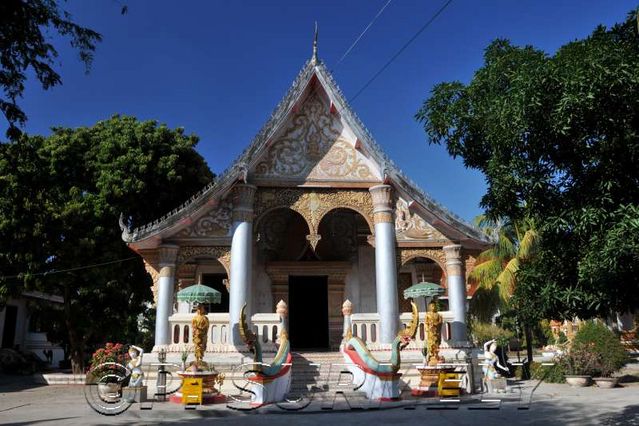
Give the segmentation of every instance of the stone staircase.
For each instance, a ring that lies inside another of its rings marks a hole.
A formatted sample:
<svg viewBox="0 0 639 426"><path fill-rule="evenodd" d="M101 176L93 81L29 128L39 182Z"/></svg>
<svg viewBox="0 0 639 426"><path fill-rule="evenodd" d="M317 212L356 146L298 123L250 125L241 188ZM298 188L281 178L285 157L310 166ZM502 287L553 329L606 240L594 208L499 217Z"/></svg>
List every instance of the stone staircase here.
<svg viewBox="0 0 639 426"><path fill-rule="evenodd" d="M346 363L342 354L338 352L292 351L291 383L289 399L310 398L323 401L334 398L339 394L348 395L349 402L363 395L353 390L352 376L346 367ZM236 395L243 394L236 386L244 387L247 383L243 376L247 367L239 368L243 362L250 363L250 357L237 355L232 356L226 355L207 360L213 364L218 372L225 375L224 384L221 391L227 395ZM419 371L415 368L415 364L421 364L421 354L417 351L404 350L402 354L402 368L400 369L403 392L410 393L410 389L419 386L420 378ZM145 377L150 389L150 396L155 390L155 383L157 376L157 371L150 363L145 364ZM373 354L381 361L386 360L391 356L389 351L377 351ZM173 385L167 389L178 385L176 372L178 368L170 368L173 373ZM274 354L270 353L264 357L266 363L270 363ZM481 370L476 369L475 374L481 374Z"/></svg>

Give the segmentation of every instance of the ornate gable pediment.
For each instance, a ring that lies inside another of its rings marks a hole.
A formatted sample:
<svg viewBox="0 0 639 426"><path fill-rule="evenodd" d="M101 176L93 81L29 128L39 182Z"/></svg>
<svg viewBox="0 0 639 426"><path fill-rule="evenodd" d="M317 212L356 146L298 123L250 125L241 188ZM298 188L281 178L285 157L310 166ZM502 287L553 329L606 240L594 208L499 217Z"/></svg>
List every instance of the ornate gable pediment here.
<svg viewBox="0 0 639 426"><path fill-rule="evenodd" d="M214 199L224 196L237 181L249 182L261 187L296 187L300 186L363 189L383 182L392 184L403 194L404 200L411 199L410 209L405 201L397 207L398 217L396 224L398 240L411 244L421 241L457 241L480 248L491 242L491 238L453 214L425 193L399 169L383 151L349 105L330 72L321 61L314 59L305 64L288 91L264 126L233 164L187 202L154 221L131 230L121 221L122 237L133 249L150 249L169 239L213 238L227 244L231 228L230 211L219 213L205 207Z"/></svg>
<svg viewBox="0 0 639 426"><path fill-rule="evenodd" d="M258 179L294 180L303 181L344 181L377 182L380 178L379 172L373 162L356 149L355 144L356 140L352 132L342 122L338 114L331 112L329 104L317 93L310 94L297 112L290 117L283 130L273 141L254 169L252 175Z"/></svg>

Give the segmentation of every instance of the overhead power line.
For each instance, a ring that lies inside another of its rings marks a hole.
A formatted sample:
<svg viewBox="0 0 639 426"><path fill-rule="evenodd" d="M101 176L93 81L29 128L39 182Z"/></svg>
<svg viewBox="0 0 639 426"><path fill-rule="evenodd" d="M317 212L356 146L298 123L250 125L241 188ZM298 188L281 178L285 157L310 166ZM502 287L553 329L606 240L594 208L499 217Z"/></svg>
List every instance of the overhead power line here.
<svg viewBox="0 0 639 426"><path fill-rule="evenodd" d="M139 258L136 256L112 261L88 265L81 266L60 270L56 270L34 273L25 273L16 275L8 276L1 276L0 280L5 279L12 279L19 278L23 275L40 276L47 276L55 274L63 273L94 268L128 261Z"/></svg>
<svg viewBox="0 0 639 426"><path fill-rule="evenodd" d="M338 61L333 69L337 68L340 64L348 55L352 51L355 46L365 34L387 7L393 0L388 0L383 6L360 34L351 45Z"/></svg>
<svg viewBox="0 0 639 426"><path fill-rule="evenodd" d="M447 0L427 22L404 44L385 64L384 66L380 68L348 102L353 102L363 91L367 89L370 84L394 61L417 37L434 22L437 18L450 4L454 0Z"/></svg>

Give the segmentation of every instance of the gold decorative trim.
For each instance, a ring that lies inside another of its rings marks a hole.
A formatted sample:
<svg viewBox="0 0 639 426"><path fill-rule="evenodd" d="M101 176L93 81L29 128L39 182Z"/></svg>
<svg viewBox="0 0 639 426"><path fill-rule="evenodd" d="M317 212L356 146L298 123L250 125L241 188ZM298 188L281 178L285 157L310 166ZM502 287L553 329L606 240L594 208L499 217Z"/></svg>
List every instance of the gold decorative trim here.
<svg viewBox="0 0 639 426"><path fill-rule="evenodd" d="M233 221L236 222L253 222L254 216L254 215L253 211L249 210L237 210L237 209L233 211Z"/></svg>
<svg viewBox="0 0 639 426"><path fill-rule="evenodd" d="M306 238L309 242L313 250L315 250L317 246L322 237L318 234L310 234L306 236Z"/></svg>
<svg viewBox="0 0 639 426"><path fill-rule="evenodd" d="M393 218L393 214L390 212L375 212L374 215L374 222L375 224L382 223L392 223L394 222Z"/></svg>
<svg viewBox="0 0 639 426"><path fill-rule="evenodd" d="M159 267L166 266L175 266L176 260L176 256L180 246L168 244L164 244L158 247L158 259Z"/></svg>
<svg viewBox="0 0 639 426"><path fill-rule="evenodd" d="M292 188L284 189L269 188L265 189L260 188L257 192L255 203L255 230L266 213L278 208L289 208L297 212L306 220L311 236L318 235L319 223L332 210L339 208L351 209L362 215L367 222L372 234L374 230L373 205L370 192L363 190L313 190Z"/></svg>
<svg viewBox="0 0 639 426"><path fill-rule="evenodd" d="M190 259L196 257L206 256L215 258L221 263L227 273L227 277L230 277L230 268L231 254L230 247L226 246L184 246L180 248L177 257L177 265L181 264Z"/></svg>
<svg viewBox="0 0 639 426"><path fill-rule="evenodd" d="M442 250L436 249L402 248L397 248L398 263L400 267L404 265L413 259L421 257L426 258L432 260L445 272L447 271L446 266L446 258L445 254Z"/></svg>
<svg viewBox="0 0 639 426"><path fill-rule="evenodd" d="M157 304L159 286L158 288L159 273L147 260L143 258L144 262L144 266L146 271L150 276L152 280L152 289L154 305Z"/></svg>
<svg viewBox="0 0 639 426"><path fill-rule="evenodd" d="M446 271L449 276L463 276L463 266L461 258L461 252L462 246L458 244L443 247L446 259Z"/></svg>

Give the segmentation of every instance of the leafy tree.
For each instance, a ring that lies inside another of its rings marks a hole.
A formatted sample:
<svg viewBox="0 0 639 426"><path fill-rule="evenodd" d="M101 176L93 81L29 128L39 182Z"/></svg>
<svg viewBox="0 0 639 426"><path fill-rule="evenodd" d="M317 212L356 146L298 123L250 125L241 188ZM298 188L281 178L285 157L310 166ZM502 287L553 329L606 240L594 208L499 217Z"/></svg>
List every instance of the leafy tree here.
<svg viewBox="0 0 639 426"><path fill-rule="evenodd" d="M8 122L7 136L13 140L21 134L18 126L24 124L28 118L17 102L23 93L28 71L32 71L45 90L62 83L61 77L53 68L53 61L58 55L56 48L52 45L50 39L54 32L70 38L71 46L78 50L79 58L89 71L96 45L101 39L100 34L73 22L68 12L61 10L56 0L3 0L0 4L0 84L2 91L0 98L0 109Z"/></svg>
<svg viewBox="0 0 639 426"><path fill-rule="evenodd" d="M515 293L518 305L529 321L542 316L557 318L580 316L607 315L611 311L625 311L639 306L639 242L637 238L639 190L639 107L635 94L639 92L639 36L637 32L636 13L632 12L626 21L608 28L599 25L589 37L566 44L552 56L530 46L518 47L505 40L495 40L485 50L485 62L469 84L450 82L438 84L415 116L423 125L431 143L444 143L452 156L461 156L466 166L480 170L485 174L488 187L481 203L491 219L506 217L515 222L527 218L534 219L541 237L536 256L520 266Z"/></svg>
<svg viewBox="0 0 639 426"><path fill-rule="evenodd" d="M192 135L185 135L182 129L172 130L153 121L140 122L131 117L115 116L92 127L74 129L56 128L50 138L23 135L18 141L0 145L0 265L4 278L0 279L0 293L5 297L19 294L25 290L37 289L65 297L62 310L49 309L48 314L62 319L62 328L53 321L48 322L52 337L64 333L64 340L69 343L73 362L76 367L81 367L87 350L94 344L123 339L134 342L138 335L138 316L146 311L150 296L150 279L146 273L141 258L132 253L122 241L118 221L121 212L126 212L133 227L148 222L187 199L213 178L204 160L194 149L198 139ZM116 260L124 261L91 268L59 273L54 272L83 266L110 262ZM36 274L48 270L46 275Z"/></svg>

